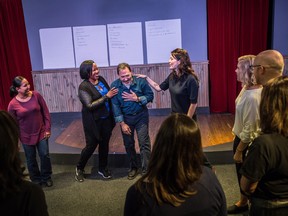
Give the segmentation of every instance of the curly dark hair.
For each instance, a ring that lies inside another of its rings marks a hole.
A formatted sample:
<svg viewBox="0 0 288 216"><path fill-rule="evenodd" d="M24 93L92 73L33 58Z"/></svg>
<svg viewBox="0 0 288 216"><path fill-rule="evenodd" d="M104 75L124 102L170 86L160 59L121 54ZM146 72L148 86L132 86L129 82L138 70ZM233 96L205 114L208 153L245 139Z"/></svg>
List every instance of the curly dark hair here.
<svg viewBox="0 0 288 216"><path fill-rule="evenodd" d="M181 75L185 73L192 74L198 83L199 83L199 79L192 67L192 66L188 52L185 49L177 48L172 51L171 50L171 55L178 61L180 61L180 63L178 67L178 69Z"/></svg>

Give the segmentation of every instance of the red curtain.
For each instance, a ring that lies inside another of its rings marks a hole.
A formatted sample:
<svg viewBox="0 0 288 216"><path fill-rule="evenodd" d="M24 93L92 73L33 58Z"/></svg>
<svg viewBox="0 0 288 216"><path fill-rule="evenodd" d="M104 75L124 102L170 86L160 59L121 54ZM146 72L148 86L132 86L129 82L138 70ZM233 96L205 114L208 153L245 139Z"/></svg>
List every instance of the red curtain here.
<svg viewBox="0 0 288 216"><path fill-rule="evenodd" d="M31 64L27 39L26 30L23 11L22 4L21 0L0 0L0 73L1 77L0 82L0 109L7 109L8 104L11 99L9 95L9 89L12 83L11 83L14 77L20 75L25 77L32 84Z"/></svg>
<svg viewBox="0 0 288 216"><path fill-rule="evenodd" d="M208 50L210 85L210 110L215 113L224 112L235 113L235 99L240 89L240 84L237 83L235 70L237 66L237 60L241 55L252 54L256 55L261 51L267 49L269 6L269 0L207 0L208 32Z"/></svg>

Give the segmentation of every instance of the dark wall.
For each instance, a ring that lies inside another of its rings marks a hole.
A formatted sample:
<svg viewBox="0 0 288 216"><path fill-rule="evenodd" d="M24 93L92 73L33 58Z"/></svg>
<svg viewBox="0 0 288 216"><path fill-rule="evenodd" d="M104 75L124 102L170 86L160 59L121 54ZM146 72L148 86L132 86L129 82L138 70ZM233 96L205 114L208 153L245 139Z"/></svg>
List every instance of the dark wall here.
<svg viewBox="0 0 288 216"><path fill-rule="evenodd" d="M26 0L22 0L29 45L32 67L33 70L42 70L43 66L39 33L39 29L44 28L69 27L76 26L102 25L118 23L133 22L142 22L142 26L144 27L146 21L172 19L181 19L182 37L182 47L188 50L192 61L198 61L207 60L207 27L206 0L116 0ZM143 28L144 57L144 62L147 63L146 54L145 33Z"/></svg>

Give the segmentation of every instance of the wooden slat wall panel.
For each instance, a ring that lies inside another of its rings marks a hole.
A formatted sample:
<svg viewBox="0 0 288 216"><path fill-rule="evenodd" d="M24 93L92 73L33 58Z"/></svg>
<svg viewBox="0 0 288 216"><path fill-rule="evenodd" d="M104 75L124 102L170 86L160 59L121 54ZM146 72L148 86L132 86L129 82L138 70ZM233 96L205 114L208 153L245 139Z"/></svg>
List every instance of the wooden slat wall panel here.
<svg viewBox="0 0 288 216"><path fill-rule="evenodd" d="M79 85L81 81L78 68L73 68L69 69L44 70L40 71L32 71L35 90L39 91L43 96L47 103L50 112L77 112L81 111L81 104L77 95ZM208 62L193 62L192 65L200 80L198 104L199 107L209 107L208 66ZM149 65L135 65L131 66L133 73L146 74L159 84L167 77L170 72L169 65L167 64L151 64ZM148 108L153 109L170 108L170 96L169 91L161 92L157 92L153 90L155 94L153 103L148 104ZM116 71L116 67L104 67L100 69L100 73L107 81L110 85L118 76Z"/></svg>
<svg viewBox="0 0 288 216"><path fill-rule="evenodd" d="M209 87L208 68L208 62L201 62L197 63L192 63L192 66L198 76L200 81L199 90L198 103L198 107L209 107Z"/></svg>

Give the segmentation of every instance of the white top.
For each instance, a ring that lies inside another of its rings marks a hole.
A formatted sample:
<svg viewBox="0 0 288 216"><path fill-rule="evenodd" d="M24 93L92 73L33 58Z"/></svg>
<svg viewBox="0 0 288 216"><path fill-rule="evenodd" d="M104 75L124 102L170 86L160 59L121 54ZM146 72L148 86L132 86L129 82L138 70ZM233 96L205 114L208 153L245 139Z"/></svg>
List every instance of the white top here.
<svg viewBox="0 0 288 216"><path fill-rule="evenodd" d="M245 86L244 86L236 99L235 104L236 102L235 120L234 125L232 131L236 136L240 138L242 142L247 143L249 143L253 141L259 135L261 131L260 126L260 120L259 109L261 97L262 87L260 88L255 89L247 90Z"/></svg>

